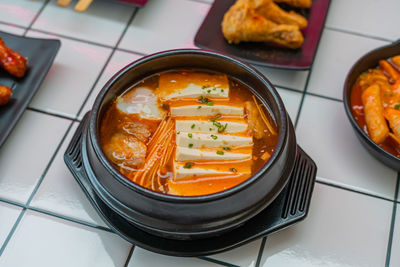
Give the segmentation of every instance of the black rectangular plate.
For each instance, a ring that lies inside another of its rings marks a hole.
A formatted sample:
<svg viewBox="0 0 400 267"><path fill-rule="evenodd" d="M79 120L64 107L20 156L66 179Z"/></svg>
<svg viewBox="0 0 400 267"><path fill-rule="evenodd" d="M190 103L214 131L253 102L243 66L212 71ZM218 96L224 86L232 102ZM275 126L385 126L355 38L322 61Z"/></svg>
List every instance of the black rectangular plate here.
<svg viewBox="0 0 400 267"><path fill-rule="evenodd" d="M6 45L16 51L28 59L28 70L23 78L17 78L12 76L2 69L0 69L0 85L12 87L13 91L13 94L8 104L0 107L0 149L3 144L38 89L49 70L60 47L60 41L58 40L41 39L18 36L2 32L0 32L0 37L4 40Z"/></svg>
<svg viewBox="0 0 400 267"><path fill-rule="evenodd" d="M252 64L283 69L306 70L311 68L323 29L330 2L330 0L313 0L312 5L305 15L308 20L308 26L302 31L304 35L304 42L301 48L294 50L282 47L272 46L265 43L257 43L253 42L236 44L229 44L225 39L222 33L221 26L222 20L225 13L237 0L215 0L207 15L197 33L194 41L196 46L205 49L224 53L235 57Z"/></svg>

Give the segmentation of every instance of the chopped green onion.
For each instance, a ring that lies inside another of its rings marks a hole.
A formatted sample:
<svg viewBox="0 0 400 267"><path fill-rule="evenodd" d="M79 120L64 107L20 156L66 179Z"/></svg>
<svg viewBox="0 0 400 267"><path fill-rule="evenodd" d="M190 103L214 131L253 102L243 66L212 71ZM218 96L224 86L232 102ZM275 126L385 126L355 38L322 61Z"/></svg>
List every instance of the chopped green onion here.
<svg viewBox="0 0 400 267"><path fill-rule="evenodd" d="M212 90L207 90L207 93L210 93L211 91Z"/></svg>
<svg viewBox="0 0 400 267"><path fill-rule="evenodd" d="M189 169L195 164L192 162L189 162L185 163L186 164L182 167L188 169Z"/></svg>
<svg viewBox="0 0 400 267"><path fill-rule="evenodd" d="M193 144L191 143L187 145L189 146L187 147L192 148L193 146Z"/></svg>
<svg viewBox="0 0 400 267"><path fill-rule="evenodd" d="M192 124L191 127L192 130L195 126L195 124Z"/></svg>
<svg viewBox="0 0 400 267"><path fill-rule="evenodd" d="M214 135L211 135L211 138L214 140L216 140L218 137ZM210 127L210 129L211 129L211 128Z"/></svg>
<svg viewBox="0 0 400 267"><path fill-rule="evenodd" d="M224 92L224 89L221 89L221 92Z"/></svg>
<svg viewBox="0 0 400 267"><path fill-rule="evenodd" d="M188 137L191 138L192 138L192 133L188 133Z"/></svg>
<svg viewBox="0 0 400 267"><path fill-rule="evenodd" d="M201 109L203 107L199 106L198 105L197 109Z"/></svg>
<svg viewBox="0 0 400 267"><path fill-rule="evenodd" d="M212 131L212 128L209 128L209 131Z"/></svg>
<svg viewBox="0 0 400 267"><path fill-rule="evenodd" d="M207 98L202 97L204 96L200 96L199 101L200 103L205 104L209 102L209 99Z"/></svg>
<svg viewBox="0 0 400 267"><path fill-rule="evenodd" d="M228 147L224 147L221 149L228 151L231 149Z"/></svg>
<svg viewBox="0 0 400 267"><path fill-rule="evenodd" d="M179 136L180 132L180 131L178 131L177 133Z"/></svg>
<svg viewBox="0 0 400 267"><path fill-rule="evenodd" d="M216 88L213 88L213 91L216 91Z"/></svg>
<svg viewBox="0 0 400 267"><path fill-rule="evenodd" d="M215 104L212 102L207 102L208 107L209 106L213 106Z"/></svg>
<svg viewBox="0 0 400 267"><path fill-rule="evenodd" d="M222 131L226 130L227 126L227 122L225 125L223 125L219 122L215 121L213 121L213 125L217 127L218 128L218 132L224 132Z"/></svg>
<svg viewBox="0 0 400 267"><path fill-rule="evenodd" d="M222 151L217 151L216 154L220 155L224 155L224 152Z"/></svg>
<svg viewBox="0 0 400 267"><path fill-rule="evenodd" d="M396 104L394 107L394 109L399 110L400 108L400 104Z"/></svg>

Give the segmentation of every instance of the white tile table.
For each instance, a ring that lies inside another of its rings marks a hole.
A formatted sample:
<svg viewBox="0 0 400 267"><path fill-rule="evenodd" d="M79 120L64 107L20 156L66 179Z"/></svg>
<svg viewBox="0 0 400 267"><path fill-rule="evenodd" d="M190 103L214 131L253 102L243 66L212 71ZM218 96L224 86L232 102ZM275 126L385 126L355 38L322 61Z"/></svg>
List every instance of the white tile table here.
<svg viewBox="0 0 400 267"><path fill-rule="evenodd" d="M315 160L319 168L310 212L306 220L288 229L227 252L198 258L181 258L159 255L131 245L110 230L98 216L65 166L62 157L68 143L79 122L92 105L96 96L106 82L117 70L146 54L173 48L192 48L194 36L213 0L150 0L146 8L138 9L106 0L96 0L85 13L74 13L73 7L61 8L56 5L56 0L0 0L0 31L35 37L61 39L62 46L46 79L25 113L0 151L0 266L78 266L269 266L300 267L323 266L400 266L400 221L399 174L376 161L358 142L345 115L342 100L342 89L346 73L355 60L367 51L400 38L399 26L396 20L400 6L399 0L333 0L313 68L309 71L288 71L257 67L277 88L296 127L298 142Z"/></svg>

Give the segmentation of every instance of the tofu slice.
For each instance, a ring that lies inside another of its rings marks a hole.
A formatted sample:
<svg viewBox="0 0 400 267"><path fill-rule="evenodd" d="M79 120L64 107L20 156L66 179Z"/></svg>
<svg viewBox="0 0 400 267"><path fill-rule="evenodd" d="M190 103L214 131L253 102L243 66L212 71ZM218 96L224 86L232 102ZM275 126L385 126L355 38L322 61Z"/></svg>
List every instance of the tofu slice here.
<svg viewBox="0 0 400 267"><path fill-rule="evenodd" d="M229 82L226 75L197 72L190 72L190 74L183 72L170 72L161 74L159 80L159 96L164 99L168 100L169 99L194 98L198 98L201 96L206 96L212 98L229 98Z"/></svg>
<svg viewBox="0 0 400 267"><path fill-rule="evenodd" d="M200 96L214 98L228 98L229 96L229 88L224 88L206 87L191 83L189 84L188 84L186 88L174 90L174 92L164 97L164 99L172 99L189 98L193 98L198 99Z"/></svg>
<svg viewBox="0 0 400 267"><path fill-rule="evenodd" d="M196 176L213 176L242 175L251 175L251 167L250 165L244 170L240 172L235 172L229 170L231 169L226 166L226 167L220 169L226 169L224 170L220 170L212 168L203 168L192 166L194 167L188 168L184 168L185 164L183 163L174 162L173 173L174 171L174 179L179 179L191 177Z"/></svg>
<svg viewBox="0 0 400 267"><path fill-rule="evenodd" d="M176 132L187 132L210 133L218 133L218 129L213 123L213 122L205 120L204 121L198 120L176 120ZM227 126L223 133L227 133L231 134L235 133L240 133L246 131L248 127L247 123L244 120L242 123L238 122L222 121L218 121L223 125L227 124Z"/></svg>
<svg viewBox="0 0 400 267"><path fill-rule="evenodd" d="M233 136L231 135L203 133L196 133L182 132L176 135L176 145L183 147L188 147L191 143L193 148L209 147L213 148L243 146L249 146L253 144L252 137Z"/></svg>
<svg viewBox="0 0 400 267"><path fill-rule="evenodd" d="M198 149L185 147L177 146L176 151L176 161L185 161L208 160L240 160L251 159L252 155L252 153L245 154L241 153L232 153L217 149L214 151L205 151ZM222 151L223 153L222 155L217 153L217 151Z"/></svg>
<svg viewBox="0 0 400 267"><path fill-rule="evenodd" d="M213 116L218 114L225 115L244 115L244 108L242 107L237 107L225 105L217 105L209 106L205 104L200 104L198 105L189 105L185 106L171 107L171 115L174 116Z"/></svg>

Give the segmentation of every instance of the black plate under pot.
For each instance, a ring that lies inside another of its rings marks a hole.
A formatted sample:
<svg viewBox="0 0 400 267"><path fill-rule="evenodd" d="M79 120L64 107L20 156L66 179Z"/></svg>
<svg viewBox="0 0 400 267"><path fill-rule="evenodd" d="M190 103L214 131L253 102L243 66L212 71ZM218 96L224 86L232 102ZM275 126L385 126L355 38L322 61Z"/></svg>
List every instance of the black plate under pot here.
<svg viewBox="0 0 400 267"><path fill-rule="evenodd" d="M153 236L178 240L189 240L209 238L220 235L241 226L262 211L277 198L288 182L295 164L297 147L294 130L283 104L277 92L270 82L260 73L245 63L225 55L210 51L189 49L162 52L145 57L128 65L110 79L99 94L94 104L87 126L84 130L84 140L78 154L72 156L65 153L65 158L73 173L77 171L68 162L81 154L83 158L82 167L96 196L109 208L116 214L134 226ZM102 150L99 140L99 133L100 123L104 113L117 96L142 79L156 73L177 68L186 68L205 69L225 73L248 86L263 105L268 109L278 128L279 132L278 142L275 149L267 163L254 175L239 185L224 191L208 195L188 197L176 196L157 193L140 186L130 181L118 172L107 159Z"/></svg>
<svg viewBox="0 0 400 267"><path fill-rule="evenodd" d="M370 138L358 125L352 114L351 107L351 94L353 85L361 74L371 68L375 68L379 65L379 60L386 59L400 54L400 39L392 44L378 48L368 53L362 57L353 65L348 74L344 86L344 91L343 96L345 109L354 131L361 143L367 150L372 155L386 165L396 170L400 171L400 158L388 152L374 142Z"/></svg>
<svg viewBox="0 0 400 267"><path fill-rule="evenodd" d="M87 163L88 159L85 151L89 114L87 113L77 129L65 154L65 162L79 184L96 210L109 227L127 241L146 249L158 253L176 256L200 256L218 253L243 245L251 241L286 228L304 219L307 215L313 190L317 170L314 161L297 145L295 165L287 185L271 204L255 216L240 226L226 233L217 236L194 240L175 240L153 235L137 227L109 207L110 203L102 201L108 196L97 196L99 190L94 188L99 184L91 184L96 179L88 177L88 173L83 166Z"/></svg>

